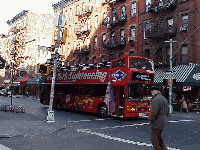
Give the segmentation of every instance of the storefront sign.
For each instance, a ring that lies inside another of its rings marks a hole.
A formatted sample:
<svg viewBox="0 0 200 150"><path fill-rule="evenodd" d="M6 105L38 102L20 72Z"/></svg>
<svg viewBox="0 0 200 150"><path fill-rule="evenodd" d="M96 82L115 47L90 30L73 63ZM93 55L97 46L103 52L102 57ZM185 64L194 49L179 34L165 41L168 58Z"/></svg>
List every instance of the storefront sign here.
<svg viewBox="0 0 200 150"><path fill-rule="evenodd" d="M193 75L193 78L196 80L200 80L200 73L197 73Z"/></svg>
<svg viewBox="0 0 200 150"><path fill-rule="evenodd" d="M183 91L187 91L191 90L191 86L183 86Z"/></svg>

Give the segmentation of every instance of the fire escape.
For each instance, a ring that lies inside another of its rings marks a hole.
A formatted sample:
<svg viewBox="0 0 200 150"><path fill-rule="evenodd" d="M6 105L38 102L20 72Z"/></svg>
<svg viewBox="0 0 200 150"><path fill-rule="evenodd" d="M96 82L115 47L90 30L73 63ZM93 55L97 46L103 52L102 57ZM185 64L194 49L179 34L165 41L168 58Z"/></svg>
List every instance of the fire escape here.
<svg viewBox="0 0 200 150"><path fill-rule="evenodd" d="M110 33L110 38L107 38L103 40L102 47L107 49L110 53L111 52L115 49L117 49L124 48L126 44L126 36L125 38L124 34L120 33L120 36L116 36L115 28L118 26L120 26L124 25L127 21L127 14L125 14L125 7L123 8L122 6L120 13L117 13L115 8L113 6L116 2L120 2L124 0L104 0L102 1L103 5L105 4L109 4L111 7L111 15L106 17L105 18L103 22L102 21L102 26L107 27L109 29Z"/></svg>
<svg viewBox="0 0 200 150"><path fill-rule="evenodd" d="M88 3L82 7L82 11L80 11L80 9L76 11L76 16L77 16L79 21L78 21L76 25L75 23L75 27L74 31L77 36L78 42L76 47L74 47L73 54L80 54L78 55L84 54L86 55L90 53L91 49L91 46L87 39L87 38L90 33L92 28L91 21L89 18L89 17L93 11L93 6L92 6Z"/></svg>
<svg viewBox="0 0 200 150"><path fill-rule="evenodd" d="M167 4L164 5L160 0L155 0L155 3L151 5L150 4L149 12L156 14L156 13L160 13L162 15L158 19L155 25L151 25L151 27L148 31L147 29L147 36L148 38L156 41L160 43L161 44L157 47L156 48L156 53L153 59L155 63L156 67L158 65L163 65L162 54L162 50L165 45L165 41L171 39L171 38L175 38L177 33L177 26L173 25L168 25L166 30L163 29L163 22L168 11L175 8L177 4L177 0L168 0ZM168 64L167 62L166 64Z"/></svg>

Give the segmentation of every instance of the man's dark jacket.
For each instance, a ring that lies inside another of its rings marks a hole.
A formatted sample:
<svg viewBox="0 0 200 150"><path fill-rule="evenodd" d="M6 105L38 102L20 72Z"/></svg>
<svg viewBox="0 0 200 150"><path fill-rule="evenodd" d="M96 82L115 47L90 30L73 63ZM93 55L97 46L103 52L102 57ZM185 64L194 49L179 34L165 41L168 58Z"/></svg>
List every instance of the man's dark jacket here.
<svg viewBox="0 0 200 150"><path fill-rule="evenodd" d="M167 122L167 116L168 118L169 110L168 103L165 97L159 92L155 95L154 95L151 101L151 112L149 118L150 125L152 129L162 129L166 126Z"/></svg>

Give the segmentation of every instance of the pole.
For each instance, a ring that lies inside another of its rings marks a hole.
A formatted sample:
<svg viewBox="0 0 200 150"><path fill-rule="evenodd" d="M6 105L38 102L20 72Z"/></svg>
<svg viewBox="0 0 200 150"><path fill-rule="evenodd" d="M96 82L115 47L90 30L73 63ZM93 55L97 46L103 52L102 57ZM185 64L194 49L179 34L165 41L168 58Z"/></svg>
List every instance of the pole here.
<svg viewBox="0 0 200 150"><path fill-rule="evenodd" d="M174 40L170 39L170 41L165 41L166 43L170 43L170 56L169 60L170 64L170 70L168 71L170 71L169 86L169 113L172 114L173 112L173 108L171 104L172 100L172 80L173 76L172 63L172 46L173 42L175 42L174 43L178 41L172 41Z"/></svg>
<svg viewBox="0 0 200 150"><path fill-rule="evenodd" d="M64 4L64 0L62 0L61 10L60 13L58 23L58 32L56 45L55 50L55 56L54 61L53 74L51 88L50 101L49 105L49 109L47 111L47 116L46 121L49 122L55 122L54 119L54 111L52 111L53 106L54 94L55 82L56 76L57 60L58 56L59 56L58 52L60 40L60 33L62 22L62 17Z"/></svg>

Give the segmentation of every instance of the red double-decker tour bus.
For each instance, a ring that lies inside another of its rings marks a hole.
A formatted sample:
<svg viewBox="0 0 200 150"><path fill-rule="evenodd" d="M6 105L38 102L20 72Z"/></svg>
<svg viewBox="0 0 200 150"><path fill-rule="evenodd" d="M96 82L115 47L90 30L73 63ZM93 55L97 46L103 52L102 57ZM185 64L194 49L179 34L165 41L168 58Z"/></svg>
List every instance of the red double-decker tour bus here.
<svg viewBox="0 0 200 150"><path fill-rule="evenodd" d="M57 72L56 77L54 95L53 107L57 109L69 109L87 112L97 113L100 117L105 117L109 115L113 116L126 118L127 117L131 117L150 116L150 102L151 98L149 89L154 83L154 68L153 61L144 57L134 56L126 56L113 61L109 65L103 64L99 64L95 66L89 67L84 67L77 69L73 70L72 67L69 70ZM50 92L52 80L52 76L43 76L42 81L42 91L40 101L43 105L48 105L50 100Z"/></svg>

